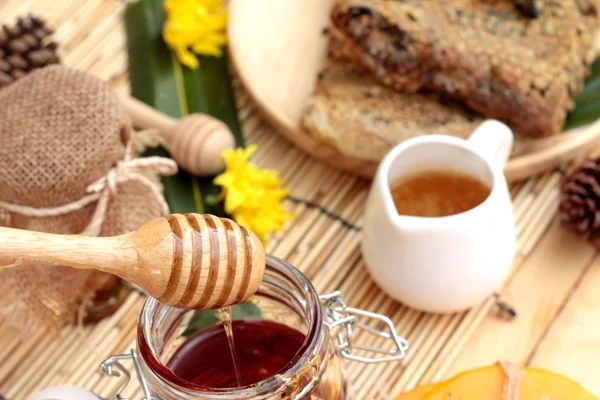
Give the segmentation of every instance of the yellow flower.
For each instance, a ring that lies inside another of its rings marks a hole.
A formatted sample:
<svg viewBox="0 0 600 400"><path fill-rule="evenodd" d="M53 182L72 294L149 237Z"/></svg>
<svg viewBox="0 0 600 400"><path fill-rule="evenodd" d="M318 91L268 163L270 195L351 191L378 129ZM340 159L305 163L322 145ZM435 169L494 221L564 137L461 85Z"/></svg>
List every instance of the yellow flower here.
<svg viewBox="0 0 600 400"><path fill-rule="evenodd" d="M168 46L173 50L180 62L192 69L197 68L199 63L193 53L218 57L222 55L222 48L227 42L225 30L227 22L227 15L222 4L224 0L166 0L164 5L166 20L163 29L163 37Z"/></svg>
<svg viewBox="0 0 600 400"><path fill-rule="evenodd" d="M225 171L214 179L214 183L222 187L222 194L225 199L225 211L239 224L251 230L265 243L268 235L279 230L285 222L293 218L284 208L282 201L289 193L282 181L274 170L261 170L254 164L248 161L250 157L255 151L257 146L251 145L245 149L240 148L225 150L222 155L225 161Z"/></svg>

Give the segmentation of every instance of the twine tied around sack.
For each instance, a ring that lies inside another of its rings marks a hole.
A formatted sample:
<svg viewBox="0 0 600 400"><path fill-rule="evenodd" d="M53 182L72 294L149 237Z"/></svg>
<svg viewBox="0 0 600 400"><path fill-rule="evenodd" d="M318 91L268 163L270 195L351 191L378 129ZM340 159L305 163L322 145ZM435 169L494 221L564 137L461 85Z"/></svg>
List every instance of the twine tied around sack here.
<svg viewBox="0 0 600 400"><path fill-rule="evenodd" d="M39 208L26 206L0 200L0 209L30 217L52 217L67 214L81 209L89 204L97 201L96 208L90 221L81 234L87 236L97 236L100 232L104 220L111 195L116 195L118 184L128 181L137 181L148 188L160 204L163 214L169 214L169 208L161 192L161 186L147 178L143 173L154 173L158 175L174 175L178 169L177 164L171 159L155 156L140 158L135 158L134 148L140 149L140 142L152 142L143 136L153 136L153 132L141 131L132 138L127 145L123 160L117 162L116 166L110 169L107 174L88 186L86 190L86 195L77 200L60 206L47 208Z"/></svg>
<svg viewBox="0 0 600 400"><path fill-rule="evenodd" d="M503 392L502 396L503 400L519 400L520 378L520 370L518 366L514 364L508 362L500 361L499 364L506 377L504 384Z"/></svg>
<svg viewBox="0 0 600 400"><path fill-rule="evenodd" d="M521 372L519 366L509 362L503 361L498 362L505 376L505 378L502 396L502 400L519 400L520 394L519 396L521 381ZM549 396L543 394L540 400L549 400Z"/></svg>

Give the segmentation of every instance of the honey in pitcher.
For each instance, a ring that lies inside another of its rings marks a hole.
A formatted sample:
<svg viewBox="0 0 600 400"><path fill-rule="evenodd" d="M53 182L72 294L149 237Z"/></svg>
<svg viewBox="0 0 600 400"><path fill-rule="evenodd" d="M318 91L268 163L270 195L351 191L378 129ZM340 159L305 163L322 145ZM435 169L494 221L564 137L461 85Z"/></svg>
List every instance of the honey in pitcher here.
<svg viewBox="0 0 600 400"><path fill-rule="evenodd" d="M402 177L390 185L393 200L399 215L427 217L442 217L461 213L469 210L481 204L489 195L491 190L487 185L475 177L459 171L430 169Z"/></svg>
<svg viewBox="0 0 600 400"><path fill-rule="evenodd" d="M293 360L305 341L305 335L294 329L285 325L266 320L233 320L231 326L235 349L231 351L229 342L224 325L217 325L203 330L188 339L173 355L167 365L172 372L181 378L196 385L218 389L245 386L257 383L277 374L284 369ZM235 354L235 368L231 353Z"/></svg>

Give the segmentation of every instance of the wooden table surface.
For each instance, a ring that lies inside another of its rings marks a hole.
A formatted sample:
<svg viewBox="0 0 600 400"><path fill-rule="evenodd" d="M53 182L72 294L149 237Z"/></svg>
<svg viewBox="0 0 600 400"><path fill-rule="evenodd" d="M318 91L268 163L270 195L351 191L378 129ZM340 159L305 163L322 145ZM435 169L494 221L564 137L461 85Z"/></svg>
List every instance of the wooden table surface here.
<svg viewBox="0 0 600 400"><path fill-rule="evenodd" d="M345 363L346 373L360 399L383 399L422 382L439 380L466 369L503 360L547 368L575 379L600 397L600 261L595 250L562 230L555 216L561 171L555 171L513 186L513 201L519 236L517 263L500 297L516 309L518 317L510 321L498 317L491 299L467 312L453 315L429 315L410 310L386 297L371 281L364 267L359 248L361 215L370 183L333 170L298 151L263 122L252 106L251 100L241 89L238 96L246 135L249 141L259 145L255 159L261 166L277 168L295 196L323 208L319 209L304 203L289 203L298 216L283 232L275 236L268 247L270 252L295 264L309 277L321 293L341 288L349 304L390 315L400 333L406 335L411 345L407 358L401 364L369 366L353 363ZM126 352L135 346L134 334L138 311L143 299L134 292L118 313L97 325L80 331L73 326L65 327L59 338L52 337L44 330L24 338L6 324L0 325L0 394L10 400L22 399L48 385L77 384L107 397L116 387L116 382L97 373L98 364L109 355ZM86 70L109 82L118 91L127 91L125 39L121 18L126 3L116 0L0 0L0 13L5 23L12 23L17 16L32 12L45 17L57 30L56 37L63 47L63 59L66 64ZM131 399L143 398L139 385L132 383L124 395ZM332 213L349 222L351 226L331 217Z"/></svg>

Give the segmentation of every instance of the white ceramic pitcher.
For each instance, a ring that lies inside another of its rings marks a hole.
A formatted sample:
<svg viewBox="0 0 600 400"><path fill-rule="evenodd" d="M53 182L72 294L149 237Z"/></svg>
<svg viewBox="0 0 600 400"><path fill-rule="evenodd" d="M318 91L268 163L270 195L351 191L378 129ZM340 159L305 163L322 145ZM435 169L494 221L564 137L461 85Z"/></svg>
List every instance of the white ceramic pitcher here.
<svg viewBox="0 0 600 400"><path fill-rule="evenodd" d="M507 126L497 120L487 120L480 125L468 140L442 135L432 135L413 138L394 147L381 162L370 192L363 225L362 250L368 269L376 283L392 297L413 308L431 312L452 312L467 309L479 303L499 289L507 277L514 259L516 236L509 191L502 170L512 150L513 134ZM479 179L491 188L491 193L483 203L465 212L445 217L420 217L399 215L395 207L389 185L404 175L431 168L449 168L467 173Z"/></svg>

